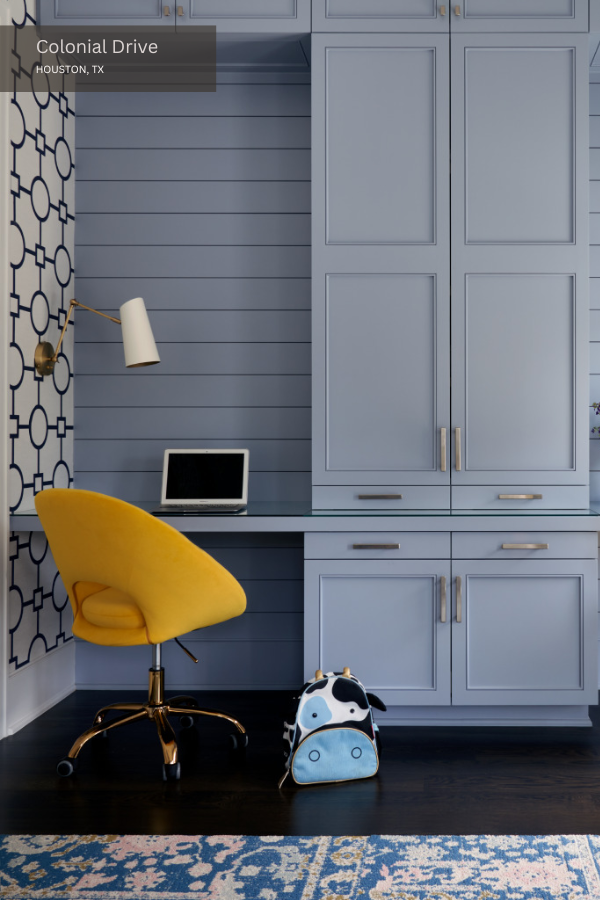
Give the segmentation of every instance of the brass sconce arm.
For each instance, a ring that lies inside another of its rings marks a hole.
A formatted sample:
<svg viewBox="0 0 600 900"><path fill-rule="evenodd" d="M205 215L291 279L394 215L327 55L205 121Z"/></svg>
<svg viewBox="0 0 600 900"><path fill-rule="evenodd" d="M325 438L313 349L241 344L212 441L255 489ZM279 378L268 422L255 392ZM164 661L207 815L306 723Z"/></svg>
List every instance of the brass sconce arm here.
<svg viewBox="0 0 600 900"><path fill-rule="evenodd" d="M113 317L81 303L75 299L71 299L69 307L56 349L48 342L40 342L35 351L34 361L36 374L43 377L53 372L72 312L75 307L80 307L105 318L121 326L126 368L134 368L152 365L161 362L144 303L143 297L136 297L120 305L121 318Z"/></svg>
<svg viewBox="0 0 600 900"><path fill-rule="evenodd" d="M80 307L106 318L117 324L121 324L121 319L111 316L87 306L74 299L71 299L66 318L55 350L49 342L40 342L37 347L35 352L34 361L36 372L42 376L48 375L53 372L72 312L75 307Z"/></svg>

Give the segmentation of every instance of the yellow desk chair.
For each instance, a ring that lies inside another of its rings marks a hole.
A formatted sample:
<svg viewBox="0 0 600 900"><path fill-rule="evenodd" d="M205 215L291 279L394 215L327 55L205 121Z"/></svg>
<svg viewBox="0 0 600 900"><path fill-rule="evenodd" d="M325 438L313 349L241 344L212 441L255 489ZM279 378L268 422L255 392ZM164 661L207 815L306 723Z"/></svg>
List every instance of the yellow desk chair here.
<svg viewBox="0 0 600 900"><path fill-rule="evenodd" d="M89 491L70 489L49 489L36 494L35 505L74 612L73 634L95 644L113 646L152 645L152 665L149 671L149 691L147 703L124 702L111 704L98 711L92 725L75 741L68 754L56 767L60 776L72 775L81 748L96 735L128 723L148 718L155 721L164 756L163 775L165 780L178 779L181 774L175 735L167 718L169 714L180 715L182 724L191 725L195 716L205 715L221 717L232 723L238 731L232 737L234 746L246 746L247 736L244 727L235 719L217 710L200 708L194 697L178 696L168 701L164 700L164 670L161 665L161 643L196 629L219 623L239 615L245 610L246 600L243 590L233 576L210 556L165 522L121 500ZM110 710L125 711L127 715L106 719Z"/></svg>

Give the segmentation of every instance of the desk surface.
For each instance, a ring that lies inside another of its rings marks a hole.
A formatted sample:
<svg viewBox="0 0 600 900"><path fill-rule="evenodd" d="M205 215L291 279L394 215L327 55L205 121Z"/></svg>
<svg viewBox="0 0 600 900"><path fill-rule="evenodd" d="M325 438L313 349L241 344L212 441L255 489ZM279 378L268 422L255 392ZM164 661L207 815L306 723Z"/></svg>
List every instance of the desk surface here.
<svg viewBox="0 0 600 900"><path fill-rule="evenodd" d="M181 532L297 532L382 531L490 531L509 530L600 531L600 512L594 509L568 510L497 511L467 510L381 510L313 510L308 503L293 501L279 502L255 501L249 503L246 510L233 514L184 514L160 515L163 520ZM20 510L10 515L10 528L15 531L43 531L35 510ZM135 503L140 508L149 512L158 504L152 503Z"/></svg>

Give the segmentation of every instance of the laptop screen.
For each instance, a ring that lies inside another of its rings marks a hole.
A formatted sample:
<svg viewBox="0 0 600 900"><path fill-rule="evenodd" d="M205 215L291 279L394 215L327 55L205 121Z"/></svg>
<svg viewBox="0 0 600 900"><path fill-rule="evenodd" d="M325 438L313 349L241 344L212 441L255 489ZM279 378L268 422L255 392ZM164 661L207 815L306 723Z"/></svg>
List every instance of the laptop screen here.
<svg viewBox="0 0 600 900"><path fill-rule="evenodd" d="M243 452L216 453L196 452L169 452L165 496L165 501L183 500L242 500L244 492L244 463L245 457Z"/></svg>

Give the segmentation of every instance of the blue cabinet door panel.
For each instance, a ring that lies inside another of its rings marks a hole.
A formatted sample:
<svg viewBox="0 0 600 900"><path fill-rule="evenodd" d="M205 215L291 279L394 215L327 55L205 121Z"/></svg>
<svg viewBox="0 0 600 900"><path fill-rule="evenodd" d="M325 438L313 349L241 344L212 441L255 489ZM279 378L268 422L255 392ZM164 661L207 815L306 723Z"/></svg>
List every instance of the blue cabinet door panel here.
<svg viewBox="0 0 600 900"><path fill-rule="evenodd" d="M446 13L442 13L440 4L435 0L312 0L313 28L314 32L436 32L441 33L448 32L450 16Z"/></svg>
<svg viewBox="0 0 600 900"><path fill-rule="evenodd" d="M169 2L171 18L163 15L164 5L162 0L38 0L38 25L75 25L79 26L98 25L162 25L166 27L174 25L173 4Z"/></svg>
<svg viewBox="0 0 600 900"><path fill-rule="evenodd" d="M452 634L452 705L495 705L597 703L597 637L596 564L595 560L495 561L471 560L453 563L454 596Z"/></svg>
<svg viewBox="0 0 600 900"><path fill-rule="evenodd" d="M491 31L498 32L588 32L588 5L586 0L462 0L460 7L460 16L451 15L451 28L454 33Z"/></svg>
<svg viewBox="0 0 600 900"><path fill-rule="evenodd" d="M442 460L442 428L449 429L449 262L447 142L448 138L448 41L438 36L374 35L320 35L313 37L313 210L313 502L319 506L324 502L323 486L339 488L341 507L364 506L364 501L352 496L350 485L396 485L395 495L412 486L413 504L430 503L414 494L422 488L449 486L449 458Z"/></svg>
<svg viewBox="0 0 600 900"><path fill-rule="evenodd" d="M539 486L575 486L557 506L576 508L589 504L577 487L588 483L587 383L588 161L587 141L588 43L584 36L456 35L452 38L452 80L461 87L453 93L452 128L453 165L452 170L452 427L461 429L461 459L453 458L453 506L462 507L483 502L469 486L486 486L485 508L498 504L498 494L545 493ZM544 397L551 398L551 435L544 409Z"/></svg>
<svg viewBox="0 0 600 900"><path fill-rule="evenodd" d="M367 688L377 693L386 704L448 705L450 701L450 641L449 612L442 623L442 575L449 582L449 561L395 561L379 560L371 563L345 560L330 561L309 561L305 563L305 676L311 678L318 667L324 671L339 670L348 665Z"/></svg>
<svg viewBox="0 0 600 900"><path fill-rule="evenodd" d="M190 25L208 25L217 27L217 32L234 32L239 34L252 32L263 33L275 32L280 33L309 33L311 29L311 13L310 0L187 0L182 10L184 15L177 15L176 24L177 29Z"/></svg>

